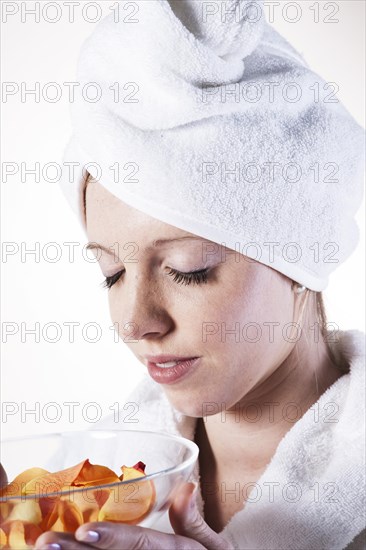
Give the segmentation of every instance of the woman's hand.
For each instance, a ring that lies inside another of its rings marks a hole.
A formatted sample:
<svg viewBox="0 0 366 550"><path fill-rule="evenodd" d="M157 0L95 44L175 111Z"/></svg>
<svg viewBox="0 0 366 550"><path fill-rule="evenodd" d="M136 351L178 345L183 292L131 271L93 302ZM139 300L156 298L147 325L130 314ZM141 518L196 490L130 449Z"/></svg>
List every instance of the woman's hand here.
<svg viewBox="0 0 366 550"><path fill-rule="evenodd" d="M35 549L40 550L59 550L59 546L63 550L85 550L89 549L130 550L233 550L231 544L208 526L201 516L197 508L195 495L193 495L192 506L190 506L190 498L195 487L194 483L186 483L177 495L169 510L169 518L175 534L169 534L143 527L105 522L91 522L79 527L74 535L47 531L37 539Z"/></svg>
<svg viewBox="0 0 366 550"><path fill-rule="evenodd" d="M8 483L8 480L6 472L1 463L0 464L0 488L1 488L5 487Z"/></svg>

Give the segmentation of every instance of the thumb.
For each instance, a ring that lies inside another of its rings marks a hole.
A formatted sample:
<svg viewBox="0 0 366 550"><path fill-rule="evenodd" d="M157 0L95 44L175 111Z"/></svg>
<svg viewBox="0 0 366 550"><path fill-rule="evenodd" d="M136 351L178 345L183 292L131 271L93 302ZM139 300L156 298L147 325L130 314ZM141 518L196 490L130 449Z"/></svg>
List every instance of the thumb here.
<svg viewBox="0 0 366 550"><path fill-rule="evenodd" d="M190 482L183 485L169 509L169 518L175 534L190 538L202 544L205 549L212 550L229 550L229 546L228 542L209 527L200 513L197 506L197 494L198 484Z"/></svg>

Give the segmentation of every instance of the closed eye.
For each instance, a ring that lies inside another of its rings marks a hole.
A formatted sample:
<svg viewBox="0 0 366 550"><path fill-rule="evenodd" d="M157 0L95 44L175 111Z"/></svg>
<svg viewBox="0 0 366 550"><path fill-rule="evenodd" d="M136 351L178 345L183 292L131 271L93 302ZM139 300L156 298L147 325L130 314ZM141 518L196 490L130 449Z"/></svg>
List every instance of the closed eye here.
<svg viewBox="0 0 366 550"><path fill-rule="evenodd" d="M173 277L173 281L179 284L183 284L188 285L192 283L197 284L203 284L207 283L208 279L207 275L209 270L209 268L193 272L182 272L169 268L168 274ZM124 274L125 270L123 270L112 276L106 277L102 284L104 288L110 289L120 278Z"/></svg>
<svg viewBox="0 0 366 550"><path fill-rule="evenodd" d="M169 275L173 276L173 280L179 284L183 284L188 285L192 283L198 284L202 284L207 283L207 274L209 269L207 267L206 269L193 272L189 272L185 273L174 270L170 268Z"/></svg>
<svg viewBox="0 0 366 550"><path fill-rule="evenodd" d="M118 281L125 270L123 270L113 275L105 278L105 279L102 284L103 286L103 288L107 288L109 289Z"/></svg>

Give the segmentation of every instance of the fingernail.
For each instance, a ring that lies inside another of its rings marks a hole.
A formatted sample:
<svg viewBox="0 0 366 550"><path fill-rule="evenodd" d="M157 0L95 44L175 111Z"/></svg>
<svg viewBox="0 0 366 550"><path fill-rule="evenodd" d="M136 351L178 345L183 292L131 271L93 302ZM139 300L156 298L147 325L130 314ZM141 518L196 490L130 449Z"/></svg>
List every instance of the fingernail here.
<svg viewBox="0 0 366 550"><path fill-rule="evenodd" d="M79 533L76 536L77 539L81 541L94 543L98 541L100 537L99 533L95 531L91 530L88 531Z"/></svg>
<svg viewBox="0 0 366 550"><path fill-rule="evenodd" d="M43 550L61 550L61 548L60 544L56 543L49 543L44 546Z"/></svg>

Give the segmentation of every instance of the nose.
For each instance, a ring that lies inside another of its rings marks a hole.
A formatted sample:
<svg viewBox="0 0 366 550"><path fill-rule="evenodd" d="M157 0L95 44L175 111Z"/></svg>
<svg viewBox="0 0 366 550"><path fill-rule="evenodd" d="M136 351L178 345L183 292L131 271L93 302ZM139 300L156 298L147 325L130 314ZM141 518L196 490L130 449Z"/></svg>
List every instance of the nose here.
<svg viewBox="0 0 366 550"><path fill-rule="evenodd" d="M148 277L137 276L129 281L125 279L119 293L114 296L110 306L113 321L118 323L118 332L121 339L126 343L133 343L139 340L146 339L158 339L169 333L174 325L173 320L164 305L165 300L162 292L157 285L152 282Z"/></svg>

